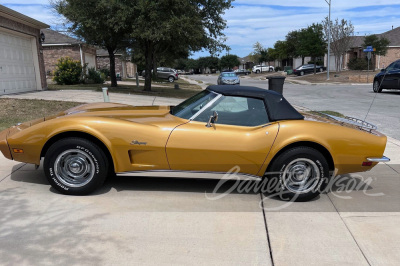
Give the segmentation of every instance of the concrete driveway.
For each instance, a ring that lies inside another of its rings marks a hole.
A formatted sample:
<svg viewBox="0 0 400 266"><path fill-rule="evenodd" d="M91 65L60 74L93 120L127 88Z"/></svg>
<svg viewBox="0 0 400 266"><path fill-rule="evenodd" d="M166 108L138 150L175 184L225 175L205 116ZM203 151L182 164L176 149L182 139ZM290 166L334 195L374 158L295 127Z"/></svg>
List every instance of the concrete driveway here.
<svg viewBox="0 0 400 266"><path fill-rule="evenodd" d="M202 264L233 265L397 265L400 260L400 192L400 142L390 138L385 154L393 159L391 163L379 165L370 172L339 177L330 191L311 202L289 204L253 191L242 191L244 185L225 195L225 188L214 192L219 180L129 177L118 177L108 180L103 188L93 195L81 197L59 195L47 182L41 168L36 170L30 165L7 160L0 155L0 265L108 265L112 264L175 265L197 265ZM125 95L122 100L148 103L142 97ZM223 187L228 189L238 183L228 180ZM173 104L180 100L160 99Z"/></svg>

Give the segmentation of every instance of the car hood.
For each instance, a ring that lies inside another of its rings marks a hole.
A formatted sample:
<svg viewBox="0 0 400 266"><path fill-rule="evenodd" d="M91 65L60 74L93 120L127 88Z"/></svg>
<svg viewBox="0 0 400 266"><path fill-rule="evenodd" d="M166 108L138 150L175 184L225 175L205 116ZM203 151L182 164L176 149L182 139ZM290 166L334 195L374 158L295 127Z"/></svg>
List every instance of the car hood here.
<svg viewBox="0 0 400 266"><path fill-rule="evenodd" d="M67 110L57 115L50 117L46 117L45 120L49 120L57 117L68 116L91 117L101 117L124 120L141 123L155 123L165 121L178 120L182 123L181 118L174 116L170 114L170 106L134 106L122 104L114 103L95 103L91 104L87 104L78 106Z"/></svg>

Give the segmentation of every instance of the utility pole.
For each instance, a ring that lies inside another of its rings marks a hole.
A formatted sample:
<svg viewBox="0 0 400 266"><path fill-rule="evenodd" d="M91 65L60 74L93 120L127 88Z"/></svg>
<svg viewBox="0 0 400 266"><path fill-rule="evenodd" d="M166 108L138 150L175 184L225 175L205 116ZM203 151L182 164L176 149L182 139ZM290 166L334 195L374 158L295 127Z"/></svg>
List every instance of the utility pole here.
<svg viewBox="0 0 400 266"><path fill-rule="evenodd" d="M327 67L327 80L331 79L330 78L330 50L331 32L331 0L325 0L325 1L329 6L328 26L328 44Z"/></svg>

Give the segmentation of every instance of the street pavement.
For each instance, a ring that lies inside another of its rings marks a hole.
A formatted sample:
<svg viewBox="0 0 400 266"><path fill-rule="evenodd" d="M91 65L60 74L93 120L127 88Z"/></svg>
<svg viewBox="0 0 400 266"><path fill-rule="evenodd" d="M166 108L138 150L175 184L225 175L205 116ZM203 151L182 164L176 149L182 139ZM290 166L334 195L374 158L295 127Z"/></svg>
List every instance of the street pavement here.
<svg viewBox="0 0 400 266"><path fill-rule="evenodd" d="M36 171L32 165L7 160L0 154L0 265L119 265L124 264L159 265L346 265L397 265L400 260L400 192L400 141L389 137L385 154L393 160L389 163L379 165L369 172L346 175L338 178L329 192L310 202L289 204L251 190L242 192L240 188L226 195L223 190L213 192L220 180L129 177L118 177L107 180L103 188L89 196L65 196L52 189L45 178L41 167ZM71 91L48 91L8 96L8 97L68 100L85 102L102 101L101 92ZM177 104L182 100L134 95L121 95L110 93L111 101L139 105L164 104ZM226 185L231 188L237 182L227 181ZM305 88L296 87L299 91Z"/></svg>

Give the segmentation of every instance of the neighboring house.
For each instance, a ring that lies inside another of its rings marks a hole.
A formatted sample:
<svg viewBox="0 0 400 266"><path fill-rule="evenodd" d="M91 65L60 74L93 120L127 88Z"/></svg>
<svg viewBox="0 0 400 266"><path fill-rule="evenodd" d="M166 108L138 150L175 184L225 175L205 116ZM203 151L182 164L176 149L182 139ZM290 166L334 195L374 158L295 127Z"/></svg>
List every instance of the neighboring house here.
<svg viewBox="0 0 400 266"><path fill-rule="evenodd" d="M129 57L125 55L121 52L117 51L115 54L115 70L117 77L126 78L130 78L135 77L135 73L137 72L137 65L131 62ZM98 49L97 52L96 57L97 69L110 69L110 61L108 51L107 51L103 49Z"/></svg>
<svg viewBox="0 0 400 266"><path fill-rule="evenodd" d="M379 69L387 67L389 64L398 59L400 59L400 27L398 27L393 29L386 32L379 34L375 34L379 38L384 37L388 39L390 43L389 44L387 53L385 56L373 55L370 68L373 69ZM353 36L351 43L352 43L351 47L347 52L341 59L342 69L348 69L347 65L350 60L354 58L362 58L366 56L366 53L362 52L365 47L362 47L364 40L365 36ZM330 70L336 71L335 58L331 52L330 61ZM327 54L325 57L325 63L327 60Z"/></svg>
<svg viewBox="0 0 400 266"><path fill-rule="evenodd" d="M245 56L247 57L239 58L239 61L241 62L241 66L240 64L239 69L252 69L254 65L256 65L252 60L250 57L251 56Z"/></svg>
<svg viewBox="0 0 400 266"><path fill-rule="evenodd" d="M40 30L50 26L17 12L4 6L0 5L0 95L24 92L38 90L43 90L47 88L41 42L41 34Z"/></svg>
<svg viewBox="0 0 400 266"><path fill-rule="evenodd" d="M43 51L46 73L48 76L52 76L54 71L56 68L57 61L62 57L69 57L75 60L80 61L83 67L86 63L88 68L92 67L96 68L96 47L85 43L77 39L73 38L61 33L46 28L43 32L45 36L45 40L43 44Z"/></svg>

